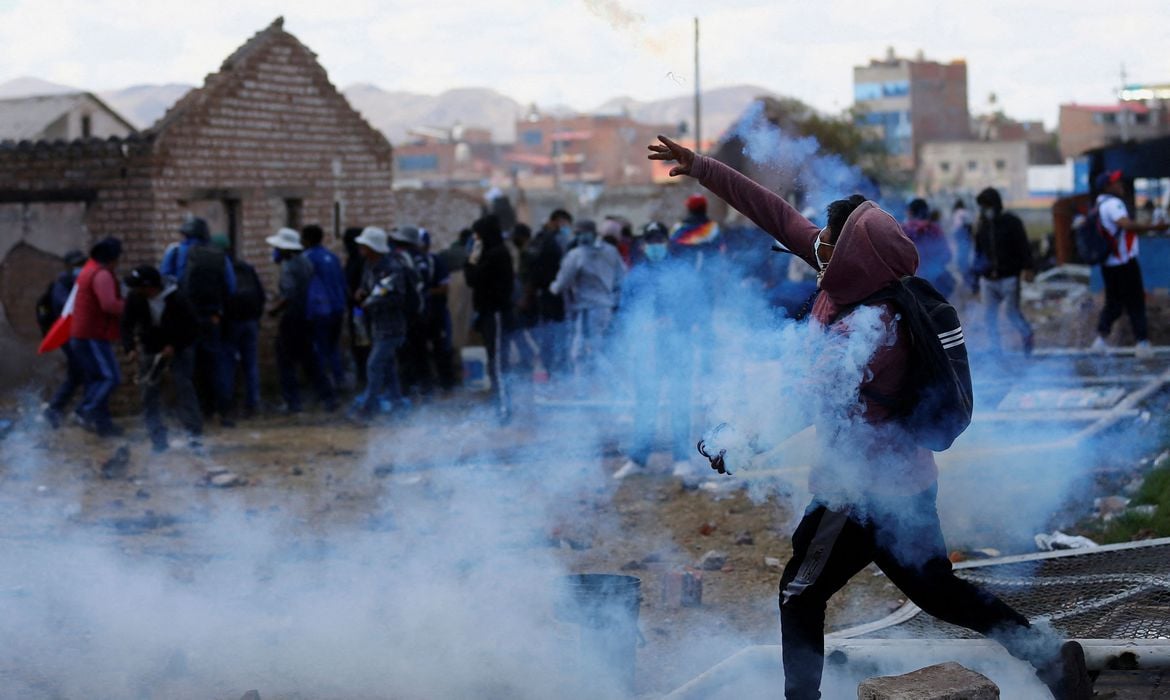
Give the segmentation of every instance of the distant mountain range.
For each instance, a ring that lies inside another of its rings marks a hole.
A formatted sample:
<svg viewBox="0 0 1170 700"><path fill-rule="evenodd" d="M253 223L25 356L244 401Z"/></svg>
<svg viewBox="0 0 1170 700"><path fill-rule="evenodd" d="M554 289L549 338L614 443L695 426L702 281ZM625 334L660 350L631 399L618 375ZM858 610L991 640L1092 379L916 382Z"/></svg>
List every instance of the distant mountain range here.
<svg viewBox="0 0 1170 700"><path fill-rule="evenodd" d="M423 126L448 127L457 124L490 129L497 142L512 142L515 138L515 124L530 107L489 88L462 88L449 90L435 96L401 91L391 91L369 84L354 84L342 90L349 102L394 143L403 143L410 129ZM192 86L179 84L137 85L117 90L99 91L98 96L138 128L148 128ZM708 90L703 93L703 135L707 140L716 138L731 125L755 98L777 94L757 86L739 85ZM629 97L612 98L589 112L599 114L628 114L636 120L647 123L675 125L693 120L693 95L642 102ZM75 92L82 89L23 76L0 84L0 98ZM572 114L574 110L563 106L539 107L543 113Z"/></svg>

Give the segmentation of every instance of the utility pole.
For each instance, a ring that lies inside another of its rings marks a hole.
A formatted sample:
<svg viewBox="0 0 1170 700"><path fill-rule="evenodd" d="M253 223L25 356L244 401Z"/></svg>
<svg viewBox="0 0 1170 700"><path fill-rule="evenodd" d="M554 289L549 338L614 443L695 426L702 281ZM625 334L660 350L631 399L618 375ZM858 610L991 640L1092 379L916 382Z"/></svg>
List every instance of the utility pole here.
<svg viewBox="0 0 1170 700"><path fill-rule="evenodd" d="M694 17L694 91L694 152L701 153L701 100L699 50L699 17Z"/></svg>
<svg viewBox="0 0 1170 700"><path fill-rule="evenodd" d="M1124 95L1126 88L1126 81L1127 77L1124 63L1122 63L1120 72L1121 84L1118 94L1119 106L1118 119L1120 130L1120 138L1123 144L1129 140L1128 115L1124 99Z"/></svg>

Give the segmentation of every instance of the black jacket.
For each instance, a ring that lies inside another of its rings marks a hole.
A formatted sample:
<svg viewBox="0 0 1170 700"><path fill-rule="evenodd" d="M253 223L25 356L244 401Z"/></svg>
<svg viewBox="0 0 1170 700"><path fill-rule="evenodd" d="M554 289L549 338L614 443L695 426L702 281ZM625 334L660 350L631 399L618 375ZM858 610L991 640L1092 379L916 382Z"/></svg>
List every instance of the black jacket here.
<svg viewBox="0 0 1170 700"><path fill-rule="evenodd" d="M975 255L972 267L975 274L992 279L996 279L1018 276L1022 270L1034 270L1031 250L1022 221L1015 215L1001 211L991 220L979 217L975 233Z"/></svg>
<svg viewBox="0 0 1170 700"><path fill-rule="evenodd" d="M504 244L501 242L484 250L478 263L467 262L464 267L464 273L467 284L473 290L473 306L476 312L483 314L510 311L512 307L514 276L511 256Z"/></svg>
<svg viewBox="0 0 1170 700"><path fill-rule="evenodd" d="M140 346L144 353L153 354L160 352L165 346L170 345L178 352L193 344L198 334L198 320L194 307L181 291L175 288L165 298L165 303L159 326L155 326L151 317L148 298L139 294L131 294L127 299L122 319L121 332L124 348L128 352Z"/></svg>

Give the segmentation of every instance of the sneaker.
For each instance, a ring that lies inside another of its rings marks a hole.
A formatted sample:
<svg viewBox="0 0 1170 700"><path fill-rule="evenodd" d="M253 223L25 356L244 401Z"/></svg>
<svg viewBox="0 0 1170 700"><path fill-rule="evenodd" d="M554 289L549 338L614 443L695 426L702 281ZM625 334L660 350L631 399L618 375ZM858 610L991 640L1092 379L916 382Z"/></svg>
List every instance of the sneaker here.
<svg viewBox="0 0 1170 700"><path fill-rule="evenodd" d="M1097 336L1089 348L1091 352L1103 353L1107 352L1108 345L1105 339L1101 336Z"/></svg>
<svg viewBox="0 0 1170 700"><path fill-rule="evenodd" d="M1134 349L1135 358L1140 359L1149 359L1153 357L1154 353L1153 348L1148 340L1144 340L1136 343Z"/></svg>
<svg viewBox="0 0 1170 700"><path fill-rule="evenodd" d="M646 470L645 466L633 459L628 459L613 475L614 480L621 480L631 476L644 474Z"/></svg>
<svg viewBox="0 0 1170 700"><path fill-rule="evenodd" d="M1049 689L1055 700L1090 700L1093 696L1092 681L1089 676L1082 647L1078 642L1068 641L1061 646L1058 658L1045 667L1037 670L1037 674Z"/></svg>

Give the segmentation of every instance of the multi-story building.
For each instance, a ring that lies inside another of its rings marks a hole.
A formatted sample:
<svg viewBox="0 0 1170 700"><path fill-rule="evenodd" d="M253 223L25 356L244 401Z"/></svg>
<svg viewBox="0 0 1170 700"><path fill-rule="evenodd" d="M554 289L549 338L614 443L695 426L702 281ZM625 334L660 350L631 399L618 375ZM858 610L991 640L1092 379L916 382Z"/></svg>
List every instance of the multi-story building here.
<svg viewBox="0 0 1170 700"><path fill-rule="evenodd" d="M946 141L966 139L970 134L967 94L967 66L962 59L944 63L926 60L921 53L914 59L898 57L891 48L884 59L872 59L868 65L854 67L854 103L859 124L870 129L874 137L882 141L895 162L909 169L917 166L921 145L931 141Z"/></svg>
<svg viewBox="0 0 1170 700"><path fill-rule="evenodd" d="M1157 85L1131 85L1120 91L1118 103L1099 105L1065 104L1060 106L1059 127L1059 142L1062 155L1067 158L1077 156L1092 149L1129 141L1138 141L1170 135L1170 84Z"/></svg>
<svg viewBox="0 0 1170 700"><path fill-rule="evenodd" d="M602 185L610 187L649 184L654 181L654 164L643 156L639 146L653 142L657 134L677 135L678 125L659 125L640 123L625 115L581 115L562 117L542 114L534 110L516 124L517 140L505 159L520 184L536 188L549 187L571 187L579 185Z"/></svg>
<svg viewBox="0 0 1170 700"><path fill-rule="evenodd" d="M421 127L409 130L409 141L395 147L395 188L443 187L485 187L499 169L503 147L492 142L492 132L488 129L457 125L450 127Z"/></svg>

